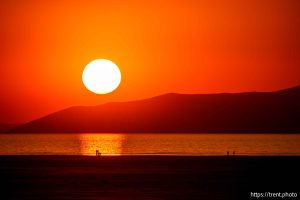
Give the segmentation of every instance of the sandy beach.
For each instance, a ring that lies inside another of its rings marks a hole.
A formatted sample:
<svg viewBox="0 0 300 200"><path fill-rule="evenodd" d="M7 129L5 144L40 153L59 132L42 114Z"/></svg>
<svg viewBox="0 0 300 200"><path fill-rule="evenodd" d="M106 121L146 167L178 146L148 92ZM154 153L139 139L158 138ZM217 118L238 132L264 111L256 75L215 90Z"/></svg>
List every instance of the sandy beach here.
<svg viewBox="0 0 300 200"><path fill-rule="evenodd" d="M189 199L250 199L250 192L299 192L299 182L300 157L268 157L264 156L258 157L222 156L204 157L178 156L104 156L100 157L78 156L0 156L1 199L34 199L38 200L55 199L76 199L80 200L93 199L111 199L174 199L178 200Z"/></svg>

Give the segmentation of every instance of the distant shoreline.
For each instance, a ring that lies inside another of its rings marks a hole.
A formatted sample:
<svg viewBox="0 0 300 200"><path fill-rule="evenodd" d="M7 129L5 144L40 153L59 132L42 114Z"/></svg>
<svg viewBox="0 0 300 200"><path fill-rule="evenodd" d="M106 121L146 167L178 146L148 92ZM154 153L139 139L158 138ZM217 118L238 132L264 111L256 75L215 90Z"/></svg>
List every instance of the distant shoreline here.
<svg viewBox="0 0 300 200"><path fill-rule="evenodd" d="M43 132L39 133L35 132L18 132L20 133L14 132L0 132L0 136L2 134L16 134L14 135L21 134L283 134L287 135L289 134L293 135L296 134L300 134L300 132L197 132L199 133L193 132Z"/></svg>

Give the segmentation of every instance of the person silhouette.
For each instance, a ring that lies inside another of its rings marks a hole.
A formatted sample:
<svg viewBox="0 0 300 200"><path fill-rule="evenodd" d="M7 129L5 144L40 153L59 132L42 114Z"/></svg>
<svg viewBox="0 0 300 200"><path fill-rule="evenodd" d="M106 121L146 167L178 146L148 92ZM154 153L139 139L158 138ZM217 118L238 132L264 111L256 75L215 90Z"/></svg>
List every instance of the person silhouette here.
<svg viewBox="0 0 300 200"><path fill-rule="evenodd" d="M229 151L227 151L227 156L229 156Z"/></svg>

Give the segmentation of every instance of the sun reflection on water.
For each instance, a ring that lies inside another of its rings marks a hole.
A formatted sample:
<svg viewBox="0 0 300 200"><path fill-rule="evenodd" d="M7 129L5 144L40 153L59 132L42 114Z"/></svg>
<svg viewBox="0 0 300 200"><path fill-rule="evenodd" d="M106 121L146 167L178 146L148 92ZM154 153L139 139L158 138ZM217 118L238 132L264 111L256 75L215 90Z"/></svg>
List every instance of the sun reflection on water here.
<svg viewBox="0 0 300 200"><path fill-rule="evenodd" d="M88 134L84 133L86 134L81 134L79 135L80 147L80 154L83 155L95 155L97 149L100 151L102 155L121 155L122 151L122 146L125 139L125 138L124 134Z"/></svg>

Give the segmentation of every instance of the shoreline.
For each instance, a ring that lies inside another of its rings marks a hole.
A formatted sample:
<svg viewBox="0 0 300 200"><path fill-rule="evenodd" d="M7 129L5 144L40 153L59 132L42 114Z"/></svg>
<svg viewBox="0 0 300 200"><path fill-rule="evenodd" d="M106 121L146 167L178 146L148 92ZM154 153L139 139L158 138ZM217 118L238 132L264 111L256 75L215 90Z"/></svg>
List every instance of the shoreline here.
<svg viewBox="0 0 300 200"><path fill-rule="evenodd" d="M103 156L99 157L93 156L63 155L16 155L12 156L0 156L0 174L1 188L0 199L7 199L75 199L79 200L88 199L140 199L208 199L212 200L219 199L250 199L249 192L300 192L297 183L300 177L300 156L294 156Z"/></svg>

